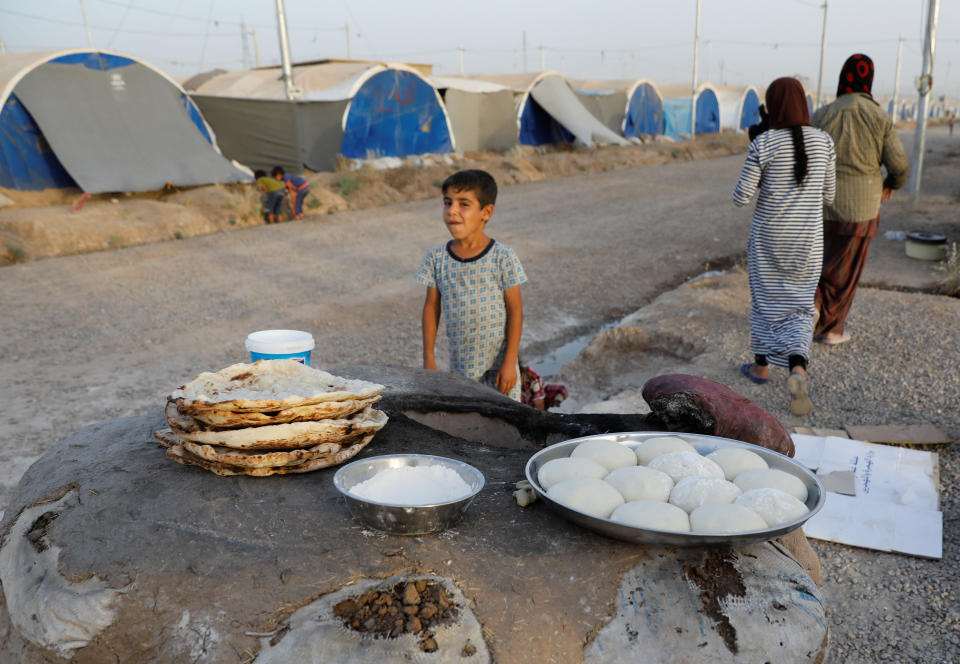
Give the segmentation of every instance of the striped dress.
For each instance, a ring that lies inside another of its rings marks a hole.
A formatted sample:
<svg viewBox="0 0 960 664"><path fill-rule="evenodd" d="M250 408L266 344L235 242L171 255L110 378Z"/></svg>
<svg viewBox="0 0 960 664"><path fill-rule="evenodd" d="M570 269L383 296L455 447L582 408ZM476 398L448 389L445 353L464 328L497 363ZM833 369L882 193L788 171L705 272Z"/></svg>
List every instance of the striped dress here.
<svg viewBox="0 0 960 664"><path fill-rule="evenodd" d="M835 195L835 155L833 141L826 132L810 127L802 127L808 162L808 172L802 184L797 186L793 173L794 153L791 129L768 130L756 137L749 146L743 169L733 193L733 203L743 207L758 193L748 244L748 262L751 297L751 353L767 356L769 364L787 367L790 354L808 358L815 314L814 297L820 276L823 256L823 205L832 203Z"/></svg>

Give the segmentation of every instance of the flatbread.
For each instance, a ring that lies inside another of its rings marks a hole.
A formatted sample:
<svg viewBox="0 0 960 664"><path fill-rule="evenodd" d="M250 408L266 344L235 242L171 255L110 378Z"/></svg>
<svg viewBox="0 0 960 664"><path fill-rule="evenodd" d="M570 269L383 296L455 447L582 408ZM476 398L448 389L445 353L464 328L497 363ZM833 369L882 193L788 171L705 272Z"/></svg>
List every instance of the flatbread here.
<svg viewBox="0 0 960 664"><path fill-rule="evenodd" d="M182 439L202 444L223 446L238 449L292 449L312 447L318 444L340 442L353 437L360 433L375 433L387 423L388 418L386 414L371 407L367 408L346 418L282 424L226 430L189 431L171 427Z"/></svg>
<svg viewBox="0 0 960 664"><path fill-rule="evenodd" d="M165 410L165 417L171 429L178 432L191 433L206 431L220 431L257 426L262 426L303 421L315 421L325 419L342 419L363 410L381 399L379 395L369 399L351 400L335 402L327 402L288 409L274 413L250 412L235 412L219 410L210 410L201 415L196 412L192 415L180 412L176 401L168 400ZM221 426L214 424L210 420L221 422Z"/></svg>
<svg viewBox="0 0 960 664"><path fill-rule="evenodd" d="M211 409L239 412L266 412L284 410L316 403L372 398L384 390L385 386L361 380L345 379L291 360L261 360L251 364L235 364L214 373L208 372L202 373L185 385L171 393L170 398L176 401L180 411L187 414L202 413Z"/></svg>
<svg viewBox="0 0 960 664"><path fill-rule="evenodd" d="M179 445L180 440L176 433L168 428L161 429L154 432L154 440L162 446L168 448L174 445Z"/></svg>
<svg viewBox="0 0 960 664"><path fill-rule="evenodd" d="M322 457L328 457L338 452L345 446L350 446L346 440L344 446L339 443L321 443L309 448L286 450L246 450L195 443L191 441L182 439L178 442L188 451L197 457L226 464L251 468L274 467L296 465ZM367 434L360 434L351 441L356 442Z"/></svg>
<svg viewBox="0 0 960 664"><path fill-rule="evenodd" d="M274 467L262 467L256 468L237 466L209 460L198 457L179 444L167 448L166 457L183 465L193 465L203 468L221 476L234 476L243 475L257 477L263 477L279 474L305 473L339 464L353 457L371 441L375 434L366 435L354 444L331 455L314 459L300 464Z"/></svg>

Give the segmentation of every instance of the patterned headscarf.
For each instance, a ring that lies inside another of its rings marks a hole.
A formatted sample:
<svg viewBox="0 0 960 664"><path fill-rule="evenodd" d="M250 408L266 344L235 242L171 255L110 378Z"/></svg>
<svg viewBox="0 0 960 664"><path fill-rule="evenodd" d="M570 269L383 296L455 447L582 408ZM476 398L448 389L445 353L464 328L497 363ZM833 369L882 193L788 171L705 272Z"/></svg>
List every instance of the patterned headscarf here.
<svg viewBox="0 0 960 664"><path fill-rule="evenodd" d="M794 77L783 77L775 80L768 87L765 94L765 102L768 115L770 128L775 129L787 128L795 126L806 126L810 124L809 113L804 90L802 84Z"/></svg>
<svg viewBox="0 0 960 664"><path fill-rule="evenodd" d="M871 94L872 85L874 74L874 65L871 59L867 55L858 53L849 57L844 64L840 74L837 92L837 97L850 93L862 93Z"/></svg>

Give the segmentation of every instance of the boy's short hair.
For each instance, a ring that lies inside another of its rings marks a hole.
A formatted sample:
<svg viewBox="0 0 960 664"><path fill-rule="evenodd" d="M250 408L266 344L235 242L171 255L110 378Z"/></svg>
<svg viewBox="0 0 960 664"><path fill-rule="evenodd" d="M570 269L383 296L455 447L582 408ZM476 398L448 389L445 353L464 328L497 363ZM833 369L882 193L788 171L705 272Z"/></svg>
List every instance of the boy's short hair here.
<svg viewBox="0 0 960 664"><path fill-rule="evenodd" d="M276 166L272 169L271 174L274 178L278 175L285 175L285 173L284 169L280 166Z"/></svg>
<svg viewBox="0 0 960 664"><path fill-rule="evenodd" d="M488 172L478 169L469 169L456 172L445 179L441 186L442 193L446 194L448 190L459 191L473 191L482 207L495 204L498 191L497 185L494 179Z"/></svg>
<svg viewBox="0 0 960 664"><path fill-rule="evenodd" d="M266 171L262 169L258 169L254 171L254 175L255 179L258 179L266 176Z"/></svg>

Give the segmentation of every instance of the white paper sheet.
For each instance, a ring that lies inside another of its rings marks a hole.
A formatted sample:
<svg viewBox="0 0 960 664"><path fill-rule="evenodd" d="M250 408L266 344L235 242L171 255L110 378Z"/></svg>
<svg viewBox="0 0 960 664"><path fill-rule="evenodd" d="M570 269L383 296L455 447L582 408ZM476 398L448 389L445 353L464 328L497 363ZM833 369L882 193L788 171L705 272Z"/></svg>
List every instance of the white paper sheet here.
<svg viewBox="0 0 960 664"><path fill-rule="evenodd" d="M820 512L805 523L804 530L809 537L885 551L893 551L937 559L942 557L942 514L939 509L939 467L937 453L835 437L822 437L794 434L795 459L821 476L837 471L853 471L857 496L847 496L827 491L825 504Z"/></svg>

